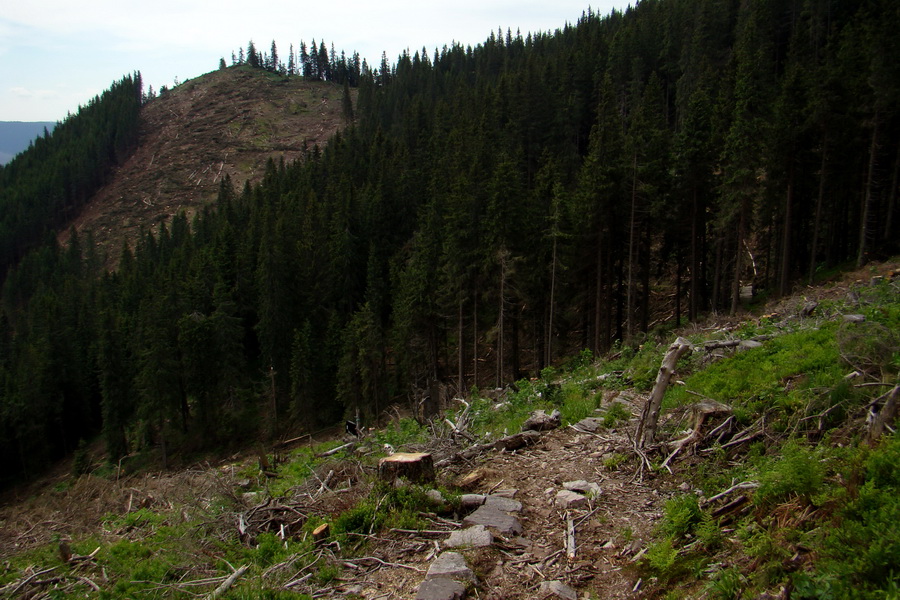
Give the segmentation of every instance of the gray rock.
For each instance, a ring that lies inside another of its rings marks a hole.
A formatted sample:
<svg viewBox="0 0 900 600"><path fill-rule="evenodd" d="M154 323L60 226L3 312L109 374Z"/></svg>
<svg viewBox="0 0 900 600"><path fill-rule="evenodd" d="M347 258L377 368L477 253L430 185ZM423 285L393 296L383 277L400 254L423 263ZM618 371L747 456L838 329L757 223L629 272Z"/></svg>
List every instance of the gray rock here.
<svg viewBox="0 0 900 600"><path fill-rule="evenodd" d="M443 553L436 559L432 563L426 575L426 580L441 578L471 581L474 582L476 579L474 573L467 565L464 557L460 553L447 551Z"/></svg>
<svg viewBox="0 0 900 600"><path fill-rule="evenodd" d="M866 319L864 315L860 314L847 314L843 316L843 320L847 322L856 323L860 323L865 322Z"/></svg>
<svg viewBox="0 0 900 600"><path fill-rule="evenodd" d="M426 579L420 586L415 599L418 600L463 600L466 596L466 587L460 582L445 578L437 578L435 579Z"/></svg>
<svg viewBox="0 0 900 600"><path fill-rule="evenodd" d="M491 495L486 497L484 505L487 506L492 507L505 512L521 512L523 507L521 502L508 498L500 496Z"/></svg>
<svg viewBox="0 0 900 600"><path fill-rule="evenodd" d="M448 539L444 541L443 545L448 548L467 547L483 547L490 546L493 542L493 535L482 525L475 525L465 529L452 532Z"/></svg>
<svg viewBox="0 0 900 600"><path fill-rule="evenodd" d="M501 534L507 536L523 534L523 528L519 521L515 518L506 513L491 506L482 506L463 520L463 526L480 525L497 530Z"/></svg>
<svg viewBox="0 0 900 600"><path fill-rule="evenodd" d="M577 430L589 433L593 433L604 427L602 419L592 417L588 417L576 423L573 427Z"/></svg>
<svg viewBox="0 0 900 600"><path fill-rule="evenodd" d="M755 340L751 340L742 340L739 344L737 349L740 351L752 349L760 347L763 345L761 342Z"/></svg>
<svg viewBox="0 0 900 600"><path fill-rule="evenodd" d="M540 586L540 592L545 595L548 594L552 594L555 596L564 600L577 600L577 592L572 588L560 581L543 581Z"/></svg>
<svg viewBox="0 0 900 600"><path fill-rule="evenodd" d="M588 482L584 480L578 480L576 481L564 482L563 487L567 490L590 496L598 496L602 491L600 486L593 482Z"/></svg>
<svg viewBox="0 0 900 600"><path fill-rule="evenodd" d="M443 496L440 491L435 489L431 489L426 492L426 496L436 505L445 505L445 500Z"/></svg>
<svg viewBox="0 0 900 600"><path fill-rule="evenodd" d="M463 494L460 499L462 509L470 510L478 507L484 505L487 497L482 494Z"/></svg>
<svg viewBox="0 0 900 600"><path fill-rule="evenodd" d="M583 508L588 505L588 500L586 496L569 490L561 490L556 494L555 503L558 507L566 509L574 509Z"/></svg>
<svg viewBox="0 0 900 600"><path fill-rule="evenodd" d="M522 431L532 430L535 431L546 431L558 428L561 423L561 414L559 410L555 410L548 416L544 410L535 410L522 425Z"/></svg>

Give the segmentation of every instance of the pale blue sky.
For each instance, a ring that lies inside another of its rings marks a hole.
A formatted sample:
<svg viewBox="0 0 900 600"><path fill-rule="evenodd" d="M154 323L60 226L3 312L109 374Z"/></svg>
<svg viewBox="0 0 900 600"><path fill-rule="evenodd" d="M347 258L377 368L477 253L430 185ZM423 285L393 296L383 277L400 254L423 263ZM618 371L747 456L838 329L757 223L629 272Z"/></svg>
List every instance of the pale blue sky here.
<svg viewBox="0 0 900 600"><path fill-rule="evenodd" d="M145 86L169 86L215 69L221 56L230 63L231 52L253 40L258 49L268 52L274 38L281 58L286 58L291 44L297 49L301 40L334 43L336 51L357 52L373 66L377 66L384 51L393 63L404 49L439 48L454 41L474 45L484 41L492 30L551 31L576 21L591 5L595 13L606 14L614 7L625 8L627 0L602 0L595 2L576 0L468 0L411 2L407 0L359 1L264 0L260 2L245 0L83 0L0 0L0 121L59 121L128 72L141 71Z"/></svg>

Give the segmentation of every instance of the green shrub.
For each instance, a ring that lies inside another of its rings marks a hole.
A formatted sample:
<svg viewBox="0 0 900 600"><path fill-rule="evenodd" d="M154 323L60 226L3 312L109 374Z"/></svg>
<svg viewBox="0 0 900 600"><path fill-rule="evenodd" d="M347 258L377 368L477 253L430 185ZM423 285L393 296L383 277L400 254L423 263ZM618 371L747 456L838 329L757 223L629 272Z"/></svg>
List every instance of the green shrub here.
<svg viewBox="0 0 900 600"><path fill-rule="evenodd" d="M694 528L701 520L701 511L696 497L692 494L687 494L670 499L666 501L664 514L660 526L661 531L666 535L675 538L681 538L692 532Z"/></svg>
<svg viewBox="0 0 900 600"><path fill-rule="evenodd" d="M741 596L742 591L747 585L746 580L737 568L729 568L718 572L713 580L707 586L708 597L718 600L738 600Z"/></svg>
<svg viewBox="0 0 900 600"><path fill-rule="evenodd" d="M603 422L605 427L612 428L616 426L621 422L626 422L631 419L632 415L629 409L625 407L625 405L619 402L613 402L606 410L603 415Z"/></svg>
<svg viewBox="0 0 900 600"><path fill-rule="evenodd" d="M773 504L786 499L795 494L808 501L819 491L824 480L825 470L816 453L801 446L794 440L785 444L782 449L782 456L778 460L768 464L766 468L759 474L760 485L754 497L755 503L759 505Z"/></svg>
<svg viewBox="0 0 900 600"><path fill-rule="evenodd" d="M652 572L662 578L667 578L674 575L674 568L678 555L678 549L674 547L672 540L669 538L665 538L650 545L647 551L646 556L647 564Z"/></svg>
<svg viewBox="0 0 900 600"><path fill-rule="evenodd" d="M799 598L856 598L865 599L896 598L900 579L900 480L900 441L895 435L886 439L881 446L871 451L864 464L865 480L859 489L858 495L841 510L833 526L828 527L820 546L821 557L812 573L795 576L794 580Z"/></svg>

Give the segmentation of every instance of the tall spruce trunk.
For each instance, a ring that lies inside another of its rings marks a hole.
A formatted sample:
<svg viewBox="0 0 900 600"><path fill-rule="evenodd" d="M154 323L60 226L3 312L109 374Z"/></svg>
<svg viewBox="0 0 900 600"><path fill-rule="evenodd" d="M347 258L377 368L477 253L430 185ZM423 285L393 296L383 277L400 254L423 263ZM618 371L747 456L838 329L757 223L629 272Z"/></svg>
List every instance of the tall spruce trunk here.
<svg viewBox="0 0 900 600"><path fill-rule="evenodd" d="M738 224L736 250L734 271L732 283L732 293L730 313L732 315L736 314L739 305L741 276L743 265L743 245L746 233L745 233L747 213L750 208L746 205L750 202L745 198L742 198Z"/></svg>
<svg viewBox="0 0 900 600"><path fill-rule="evenodd" d="M857 268L862 267L866 262L866 252L868 251L867 240L870 235L870 229L869 222L873 205L874 185L879 128L879 113L876 111L873 128L865 190L865 194L861 213L861 217L859 241L857 259Z"/></svg>
<svg viewBox="0 0 900 600"><path fill-rule="evenodd" d="M626 296L626 342L632 339L634 331L634 292L633 294L634 282L633 271L634 271L636 239L635 231L636 227L637 183L637 174L636 170L637 162L637 155L635 154L633 161L633 177L629 231L628 270Z"/></svg>
<svg viewBox="0 0 900 600"><path fill-rule="evenodd" d="M791 234L792 230L793 192L794 188L793 181L793 167L791 167L786 193L784 218L783 222L781 263L779 283L779 295L784 296L790 293L791 267L791 247L792 241Z"/></svg>
<svg viewBox="0 0 900 600"><path fill-rule="evenodd" d="M808 285L814 284L817 254L821 228L822 213L823 209L825 192L828 136L827 132L823 135L822 146L822 153L820 166L818 191L816 205L812 238L810 252L810 261L808 275Z"/></svg>

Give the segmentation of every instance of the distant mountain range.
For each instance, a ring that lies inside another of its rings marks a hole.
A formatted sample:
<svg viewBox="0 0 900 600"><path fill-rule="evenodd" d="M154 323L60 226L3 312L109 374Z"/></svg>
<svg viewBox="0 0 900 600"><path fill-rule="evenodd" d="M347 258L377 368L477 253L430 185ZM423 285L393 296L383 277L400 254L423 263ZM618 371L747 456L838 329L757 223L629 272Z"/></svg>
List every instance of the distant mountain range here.
<svg viewBox="0 0 900 600"><path fill-rule="evenodd" d="M31 142L43 133L45 127L52 132L56 122L34 122L0 121L0 164L6 165L16 154L28 148Z"/></svg>

